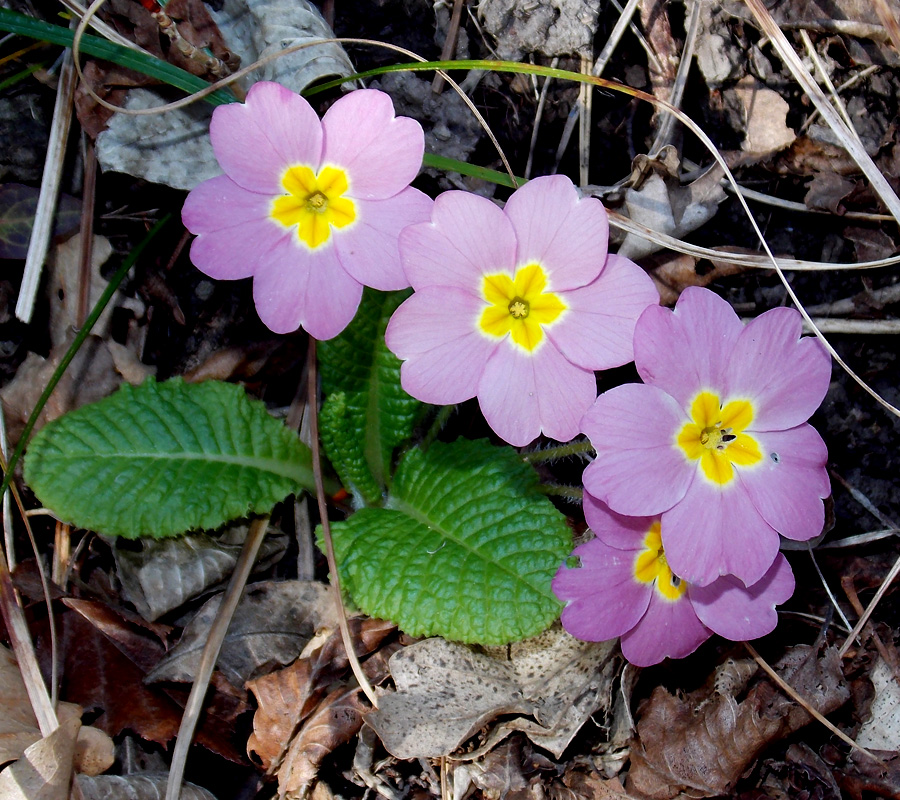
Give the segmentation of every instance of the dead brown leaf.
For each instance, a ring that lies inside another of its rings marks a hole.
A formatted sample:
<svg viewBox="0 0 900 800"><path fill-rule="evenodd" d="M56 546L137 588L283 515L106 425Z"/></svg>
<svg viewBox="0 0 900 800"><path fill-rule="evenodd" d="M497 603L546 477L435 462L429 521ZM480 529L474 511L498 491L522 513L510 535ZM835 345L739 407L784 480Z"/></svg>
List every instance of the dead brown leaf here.
<svg viewBox="0 0 900 800"><path fill-rule="evenodd" d="M309 716L325 694L330 684L348 668L348 662L339 631L334 631L325 643L308 656L300 658L290 666L248 682L247 687L255 696L258 706L253 722L253 731L248 742L248 752L256 756L267 771L279 764L292 738L303 720ZM362 657L376 650L395 629L393 624L379 620L364 618L354 618L349 621L357 657Z"/></svg>
<svg viewBox="0 0 900 800"><path fill-rule="evenodd" d="M72 361L40 415L35 430L70 410L101 399L112 393L121 384L121 378L115 370L113 359L104 341L90 335ZM71 338L53 349L47 359L30 352L19 368L14 379L0 390L10 441L16 443L27 420L37 401L66 352L71 343Z"/></svg>
<svg viewBox="0 0 900 800"><path fill-rule="evenodd" d="M853 800L865 800L870 797L885 798L900 798L900 754L896 751L873 751L881 760L881 764L861 755L857 760L851 755L844 763L835 767L835 774L841 789Z"/></svg>
<svg viewBox="0 0 900 800"><path fill-rule="evenodd" d="M683 290L689 286L699 286L704 287L721 278L742 273L748 269L744 266L725 261L711 263L713 268L703 272L697 270L699 260L689 255L669 251L651 256L642 262L653 280L660 295L660 304L665 305L674 305Z"/></svg>
<svg viewBox="0 0 900 800"><path fill-rule="evenodd" d="M673 695L659 686L641 708L627 786L628 790L648 798L667 800L688 789L693 795L710 796L727 793L764 748L809 723L812 717L767 680L760 680L751 686L744 699L738 702L734 693L708 686L683 697ZM817 648L798 644L775 666L782 677L821 713L826 714L841 706L849 696L835 647L819 652Z"/></svg>
<svg viewBox="0 0 900 800"><path fill-rule="evenodd" d="M301 800L307 796L318 773L319 767L325 758L339 746L351 740L361 728L364 716L368 710L360 689L354 686L335 689L320 703L293 740L286 756L277 772L280 794L288 800Z"/></svg>

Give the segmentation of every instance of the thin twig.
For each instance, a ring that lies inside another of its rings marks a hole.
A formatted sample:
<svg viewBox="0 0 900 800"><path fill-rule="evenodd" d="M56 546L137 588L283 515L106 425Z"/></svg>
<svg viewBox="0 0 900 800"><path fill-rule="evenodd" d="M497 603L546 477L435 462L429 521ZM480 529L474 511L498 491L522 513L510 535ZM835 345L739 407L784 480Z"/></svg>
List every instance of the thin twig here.
<svg viewBox="0 0 900 800"><path fill-rule="evenodd" d="M55 210L57 203L66 149L74 107L74 94L76 78L71 51L67 51L61 68L52 124L41 182L41 186L20 289L15 311L16 317L26 324L30 322L51 237Z"/></svg>
<svg viewBox="0 0 900 800"><path fill-rule="evenodd" d="M852 748L879 763L883 763L880 759L858 744L824 717L810 702L803 697L779 675L775 671L759 654L749 642L743 642L745 647L756 662L776 685L803 708L820 723Z"/></svg>
<svg viewBox="0 0 900 800"><path fill-rule="evenodd" d="M267 530L269 517L265 516L254 520L251 524L237 563L230 579L217 614L210 628L179 728L167 783L165 800L180 800L181 787L188 754L212 674L226 634L256 559Z"/></svg>
<svg viewBox="0 0 900 800"><path fill-rule="evenodd" d="M761 0L744 0L752 12L763 33L767 36L784 63L807 94L826 122L840 139L843 146L861 169L869 181L871 188L883 201L896 220L900 223L900 199L872 159L861 145L855 132L848 127L834 109L825 94L815 82Z"/></svg>
<svg viewBox="0 0 900 800"><path fill-rule="evenodd" d="M328 517L322 476L318 429L318 418L316 340L310 335L307 361L309 380L309 398L308 402L313 470L315 478L318 507L326 549L326 556L330 573L332 590L337 610L342 640L352 671L362 689L374 708L378 708L377 697L362 669L355 652L341 593L340 578Z"/></svg>
<svg viewBox="0 0 900 800"><path fill-rule="evenodd" d="M839 656L843 657L868 621L878 604L900 572L900 557L894 563L875 595L839 650Z"/></svg>
<svg viewBox="0 0 900 800"><path fill-rule="evenodd" d="M82 138L84 143L83 150L84 174L80 228L80 263L77 310L75 324L78 329L82 326L89 313L92 281L94 211L96 190L97 161L92 139L85 134Z"/></svg>
<svg viewBox="0 0 900 800"><path fill-rule="evenodd" d="M447 34L441 53L441 60L450 60L455 53L458 39L462 10L465 0L453 0L453 6ZM436 94L441 93L444 83L443 75L436 74L432 83L432 92Z"/></svg>
<svg viewBox="0 0 900 800"><path fill-rule="evenodd" d="M686 84L692 61L699 29L701 2L696 0L691 4L691 12L688 23L683 50L681 54L675 79L667 101L673 106L680 108ZM671 143L677 120L675 116L667 114L660 125L653 143L648 153L651 158L658 154L666 145Z"/></svg>
<svg viewBox="0 0 900 800"><path fill-rule="evenodd" d="M528 155L524 172L524 179L530 180L532 170L534 153L539 129L545 105L549 87L553 79L549 76L545 77L540 91L532 131ZM555 69L558 65L559 57L554 57L551 62L551 68Z"/></svg>
<svg viewBox="0 0 900 800"><path fill-rule="evenodd" d="M775 265L783 270L824 272L831 271L882 269L900 264L900 255L866 262L846 263L814 262L794 259L778 258L748 253L741 253L698 246L661 232L655 231L617 212L608 210L610 226L627 233L633 233L664 248L687 254L695 257L761 269L772 269Z"/></svg>

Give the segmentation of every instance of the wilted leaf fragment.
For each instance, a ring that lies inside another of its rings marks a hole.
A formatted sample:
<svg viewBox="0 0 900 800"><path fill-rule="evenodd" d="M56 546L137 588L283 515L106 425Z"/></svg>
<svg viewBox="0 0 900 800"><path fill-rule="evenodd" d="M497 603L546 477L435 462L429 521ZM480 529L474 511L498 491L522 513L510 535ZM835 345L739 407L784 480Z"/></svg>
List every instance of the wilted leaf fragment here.
<svg viewBox="0 0 900 800"><path fill-rule="evenodd" d="M345 521L331 526L345 588L368 615L391 620L411 636L439 635L452 640L500 645L537 634L548 626L558 614L561 606L550 590L552 577L566 555L571 539L564 517L538 489L538 475L510 448L492 446L486 441L459 440L452 443L434 443L427 452L412 449L399 464L385 508L364 508Z"/></svg>
<svg viewBox="0 0 900 800"><path fill-rule="evenodd" d="M263 513L299 487L313 487L310 453L294 434L268 414L263 403L250 399L239 386L211 381L191 386L178 379L158 384L152 379L137 387L123 386L119 392L95 404L78 409L45 427L31 442L25 466L26 479L40 499L62 519L99 532L130 537L175 535L194 528L215 528L232 519L252 513Z"/></svg>
<svg viewBox="0 0 900 800"><path fill-rule="evenodd" d="M83 775L76 776L76 783L84 800L159 800L165 795L168 773L142 773L123 776L109 775L90 777ZM190 783L183 783L180 794L180 800L217 800L209 791Z"/></svg>
<svg viewBox="0 0 900 800"><path fill-rule="evenodd" d="M9 259L25 259L32 231L39 193L39 189L16 183L10 183L0 186L0 258ZM79 222L81 207L80 201L68 195L61 195L58 203L53 231L54 236L61 236L76 230Z"/></svg>
<svg viewBox="0 0 900 800"><path fill-rule="evenodd" d="M268 668L285 664L296 658L318 629L337 627L334 605L327 585L315 582L286 581L256 583L246 589L232 619L216 665L234 686L241 687L244 682ZM185 628L182 638L159 662L146 678L147 683L161 681L193 681L212 624L218 615L222 597L220 593L209 600Z"/></svg>
<svg viewBox="0 0 900 800"><path fill-rule="evenodd" d="M693 796L709 796L728 794L735 783L765 747L809 723L812 716L766 679L753 684L740 702L734 697L739 686L718 685L697 690L686 697L674 696L662 687L657 687L641 709L637 729L638 741L633 749L627 788L647 797L672 797L687 788ZM817 648L798 644L775 666L780 675L821 713L828 714L847 701L850 692L844 682L836 649L831 647L820 654Z"/></svg>

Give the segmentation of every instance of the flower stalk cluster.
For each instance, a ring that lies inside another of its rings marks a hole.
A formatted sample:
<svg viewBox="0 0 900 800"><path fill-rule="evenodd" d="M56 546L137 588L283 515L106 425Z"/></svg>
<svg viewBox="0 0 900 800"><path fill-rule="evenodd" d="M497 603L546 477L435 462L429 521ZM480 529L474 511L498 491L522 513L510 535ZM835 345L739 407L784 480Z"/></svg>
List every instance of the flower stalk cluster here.
<svg viewBox="0 0 900 800"><path fill-rule="evenodd" d="M609 252L608 214L596 198L583 197L566 176L537 177L514 192L503 207L475 194L452 190L433 200L410 185L421 165L425 139L417 121L395 115L390 97L376 90L355 90L334 103L321 120L303 98L276 84L262 82L250 89L246 103L216 109L209 134L223 173L192 190L182 213L187 228L196 235L190 257L202 272L219 279L253 278L254 300L261 320L278 334L303 328L319 340L337 336L355 315L364 285L380 290L413 289L386 327L386 344L402 361L402 388L423 402L449 406L475 397L492 431L511 445L526 446L542 435L565 443L584 432L597 454L584 473L585 515L595 537L573 552L580 566L562 566L553 584L565 606L561 619L571 634L588 639L621 638L624 655L640 666L686 655L714 632L735 639L759 637L775 627L775 607L793 592L793 575L779 548L779 535L802 541L818 535L824 522L823 499L829 494L824 443L806 421L825 396L831 361L817 341L801 338L798 312L776 308L744 327L728 304L706 289L686 289L673 311L661 307L652 281L636 263ZM643 383L618 386L597 397L596 372L634 362Z"/></svg>

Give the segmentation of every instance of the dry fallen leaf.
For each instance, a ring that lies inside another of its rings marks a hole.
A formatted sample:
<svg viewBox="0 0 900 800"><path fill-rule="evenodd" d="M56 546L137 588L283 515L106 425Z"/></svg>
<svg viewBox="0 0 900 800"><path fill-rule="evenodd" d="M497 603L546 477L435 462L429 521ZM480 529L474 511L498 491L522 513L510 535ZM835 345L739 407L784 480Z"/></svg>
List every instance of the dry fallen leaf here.
<svg viewBox="0 0 900 800"><path fill-rule="evenodd" d="M104 775L93 777L78 775L75 782L83 800L160 800L165 794L168 777L168 773L139 773L124 776ZM185 782L181 785L180 800L217 800L209 791L193 784Z"/></svg>
<svg viewBox="0 0 900 800"><path fill-rule="evenodd" d="M796 138L795 132L785 123L790 108L786 100L778 93L757 82L755 78L749 76L739 82L733 89L744 111L745 120L743 150L752 155L762 157L778 152L791 145Z"/></svg>
<svg viewBox="0 0 900 800"><path fill-rule="evenodd" d="M29 746L20 759L0 773L0 796L5 800L68 800L77 736L81 723L76 716L63 721L53 733Z"/></svg>
<svg viewBox="0 0 900 800"><path fill-rule="evenodd" d="M734 699L743 682L720 681L683 697L673 695L659 686L640 709L627 789L648 798L670 798L687 789L694 796L711 796L728 793L738 779L765 747L809 723L813 717L766 679L752 685L741 702ZM836 648L828 648L821 653L814 647L799 645L789 650L776 667L782 677L822 714L831 713L849 698Z"/></svg>
<svg viewBox="0 0 900 800"><path fill-rule="evenodd" d="M530 738L558 755L588 716L609 701L609 691L617 666L611 643L581 643L557 628L531 640L511 646L510 660L479 653L462 645L435 638L416 643L391 656L390 667L397 691L380 698L379 707L366 720L376 730L388 751L398 758L436 757L452 753L466 739L501 714L532 715L536 721L521 718L504 723L491 740L495 743L513 730L523 730Z"/></svg>
<svg viewBox="0 0 900 800"><path fill-rule="evenodd" d="M200 533L159 540L143 538L137 551L135 543L117 540L113 553L116 560L118 577L122 584L123 594L146 620L152 621L223 581L232 573L248 531L248 523L238 523L227 527L217 535ZM287 548L287 537L270 525L253 571L263 571L279 560Z"/></svg>
<svg viewBox="0 0 900 800"><path fill-rule="evenodd" d="M280 795L289 800L301 800L307 796L318 773L318 769L325 757L341 745L351 740L361 728L364 716L368 709L360 689L354 686L335 689L320 703L293 740L277 774Z"/></svg>
<svg viewBox="0 0 900 800"><path fill-rule="evenodd" d="M337 627L336 613L329 588L323 583L300 581L267 581L248 585L235 612L223 644L217 667L232 685L239 687L255 675L290 662L297 657L318 629ZM165 655L147 676L147 682L167 681L192 682L210 627L218 613L222 597L221 593L208 600L186 627L179 642Z"/></svg>
<svg viewBox="0 0 900 800"><path fill-rule="evenodd" d="M253 731L248 742L248 752L256 756L267 771L279 764L300 723L310 715L336 678L348 668L348 662L339 631L334 631L326 641L309 655L298 659L290 666L248 682L247 687L255 696L258 707L253 720ZM351 618L349 622L355 650L360 658L376 650L395 629L393 623L367 618Z"/></svg>

